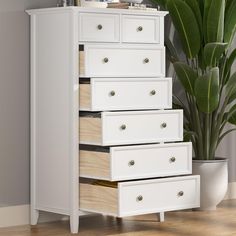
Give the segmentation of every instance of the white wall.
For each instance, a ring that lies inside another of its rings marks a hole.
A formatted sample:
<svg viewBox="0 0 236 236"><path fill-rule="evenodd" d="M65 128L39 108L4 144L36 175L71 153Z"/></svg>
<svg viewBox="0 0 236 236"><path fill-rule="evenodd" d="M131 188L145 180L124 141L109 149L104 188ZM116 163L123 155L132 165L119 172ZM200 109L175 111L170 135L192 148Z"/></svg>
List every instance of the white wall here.
<svg viewBox="0 0 236 236"><path fill-rule="evenodd" d="M29 87L30 83L29 78L29 17L25 12L25 9L52 6L56 6L56 0L0 0L0 206L29 204Z"/></svg>

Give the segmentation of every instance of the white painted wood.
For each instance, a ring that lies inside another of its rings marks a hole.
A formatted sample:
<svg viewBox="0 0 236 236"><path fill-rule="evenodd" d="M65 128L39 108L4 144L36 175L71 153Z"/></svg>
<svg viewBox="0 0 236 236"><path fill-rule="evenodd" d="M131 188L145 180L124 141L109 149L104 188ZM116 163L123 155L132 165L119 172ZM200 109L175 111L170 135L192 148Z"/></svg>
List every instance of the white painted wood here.
<svg viewBox="0 0 236 236"><path fill-rule="evenodd" d="M138 10L124 9L104 8L97 8L79 7L75 7L71 6L73 7L59 8L58 7L52 8L47 8L35 9L27 10L27 13L31 15L35 14L56 13L62 12L66 10L66 11L70 10L78 13L82 12L93 13L114 14L121 14L138 15L142 15L147 16L145 15L154 16L164 16L168 14L168 12L166 11L154 11Z"/></svg>
<svg viewBox="0 0 236 236"><path fill-rule="evenodd" d="M155 109L172 108L172 78L106 78L91 78L91 108L86 108L80 107L80 110L100 111L119 110L136 110L151 109ZM110 93L114 90L115 94L113 97ZM155 94L151 95L154 90Z"/></svg>
<svg viewBox="0 0 236 236"><path fill-rule="evenodd" d="M139 179L171 176L192 174L192 144L189 142L185 143L175 143L163 144L141 145L110 147L109 154L108 154L110 161L110 178L103 178L102 176L90 175L80 175L81 177L85 177L95 179L102 179L110 181L119 181L135 179ZM99 157L97 160L97 168L99 168ZM91 152L91 157L95 154L92 150ZM135 164L130 165L131 160ZM90 168L89 162L87 168ZM174 156L175 160L172 159Z"/></svg>
<svg viewBox="0 0 236 236"><path fill-rule="evenodd" d="M79 41L84 42L118 42L119 40L119 14L111 14L89 13L80 13L79 16L79 20L80 24L79 29ZM99 24L101 27L101 29L99 29Z"/></svg>
<svg viewBox="0 0 236 236"><path fill-rule="evenodd" d="M162 17L144 16L123 15L122 18L122 42L129 43L152 43L159 44L164 41L159 38L164 37L164 33L159 30L164 28L160 27L160 23L165 23L159 19Z"/></svg>
<svg viewBox="0 0 236 236"><path fill-rule="evenodd" d="M161 212L180 210L185 209L189 209L199 207L200 203L200 199L199 195L200 191L200 176L194 175L196 176L187 176L167 178L154 179L148 180L136 181L118 182L118 192L117 196L118 202L118 209L117 214L110 214L116 216L122 217ZM110 213L104 212L99 212L94 209L91 204L90 209L82 209L80 210L88 211L96 213L108 214ZM93 192L89 192L87 196L93 197ZM184 192L182 196L180 196L180 191ZM139 195L141 198L138 199ZM92 203L95 205L97 203Z"/></svg>
<svg viewBox="0 0 236 236"><path fill-rule="evenodd" d="M77 232L79 227L75 223L78 219L78 186L77 182L78 174L78 132L78 118L77 120L78 108L78 35L75 30L78 26L77 15L73 13L69 8L63 11L59 11L54 14L47 13L31 16L31 180L31 220L32 224L37 224L38 210L45 210L56 213L61 213L70 215L74 223L74 227L72 227L72 232ZM53 139L57 136L57 140Z"/></svg>
<svg viewBox="0 0 236 236"><path fill-rule="evenodd" d="M129 182L123 182L118 184L120 193L119 196L119 206L120 216L127 216L140 214L144 214L156 212L160 212L176 210L192 208L198 207L200 203L199 195L200 187L200 176L183 176L185 177L166 178L160 179L139 181ZM142 196L142 201L137 201L137 196ZM179 194L182 190L184 196L179 196Z"/></svg>
<svg viewBox="0 0 236 236"><path fill-rule="evenodd" d="M164 222L164 218L165 220L164 216L164 212L160 212L159 215L159 222Z"/></svg>
<svg viewBox="0 0 236 236"><path fill-rule="evenodd" d="M88 144L103 145L101 146L116 145L128 144L149 143L166 142L177 141L183 141L183 110L164 110L166 111L158 110L153 111L143 111L121 112L101 112L102 131L101 135L102 139L101 143L86 142L80 141L80 143ZM127 126L124 130L120 128L123 125ZM161 127L165 123L167 127Z"/></svg>
<svg viewBox="0 0 236 236"><path fill-rule="evenodd" d="M159 47L148 48L140 47L119 46L101 45L90 45L86 45L84 49L85 51L84 58L85 56L85 74L79 76L84 77L148 77L165 77L165 47ZM107 62L103 62L106 57L108 60ZM145 59L150 60L145 64Z"/></svg>

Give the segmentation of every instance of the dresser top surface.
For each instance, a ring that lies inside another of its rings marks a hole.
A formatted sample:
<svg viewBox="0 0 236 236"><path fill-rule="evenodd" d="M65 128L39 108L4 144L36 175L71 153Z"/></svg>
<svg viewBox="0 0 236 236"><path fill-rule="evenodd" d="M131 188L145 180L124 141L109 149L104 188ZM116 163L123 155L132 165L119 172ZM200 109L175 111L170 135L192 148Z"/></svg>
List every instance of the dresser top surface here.
<svg viewBox="0 0 236 236"><path fill-rule="evenodd" d="M73 6L69 7L60 7L50 8L30 9L25 11L30 15L44 14L64 12L83 12L94 13L113 14L119 14L138 15L145 15L164 16L168 14L168 12L166 11L154 11L142 10L128 9L124 9L104 8L98 8L84 7L80 7Z"/></svg>

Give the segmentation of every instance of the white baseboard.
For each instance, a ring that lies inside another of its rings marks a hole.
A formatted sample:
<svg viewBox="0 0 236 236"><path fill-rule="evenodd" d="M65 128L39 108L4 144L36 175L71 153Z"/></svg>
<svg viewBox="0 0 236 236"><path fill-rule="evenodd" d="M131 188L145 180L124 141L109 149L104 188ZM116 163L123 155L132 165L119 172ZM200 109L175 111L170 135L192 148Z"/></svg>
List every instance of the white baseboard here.
<svg viewBox="0 0 236 236"><path fill-rule="evenodd" d="M0 228L4 227L8 227L22 225L29 225L30 223L30 206L28 205L22 205L18 206L14 206L2 207L0 209ZM66 216L51 213L45 212L40 212L39 221L39 223L50 222L62 220L67 220L70 219Z"/></svg>
<svg viewBox="0 0 236 236"><path fill-rule="evenodd" d="M29 205L22 205L18 206L14 206L2 207L0 209L0 227L7 227L11 226L24 225L29 224Z"/></svg>
<svg viewBox="0 0 236 236"><path fill-rule="evenodd" d="M230 182L228 185L228 190L224 199L227 200L232 199L236 199L236 182Z"/></svg>

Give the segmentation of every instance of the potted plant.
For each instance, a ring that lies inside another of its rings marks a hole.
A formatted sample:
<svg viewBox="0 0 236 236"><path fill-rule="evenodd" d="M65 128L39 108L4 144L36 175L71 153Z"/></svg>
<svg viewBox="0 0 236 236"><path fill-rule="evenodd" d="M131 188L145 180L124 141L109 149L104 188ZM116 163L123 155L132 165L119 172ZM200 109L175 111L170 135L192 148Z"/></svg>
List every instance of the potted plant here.
<svg viewBox="0 0 236 236"><path fill-rule="evenodd" d="M173 64L177 77L184 89L185 98L174 97L174 106L184 110L184 122L185 138L191 140L195 156L193 162L193 173L201 175L201 209L215 209L217 204L223 199L227 189L228 179L227 160L223 158L217 158L216 153L217 147L225 136L236 129L234 128L227 130L224 128L228 122L236 126L236 106L234 102L236 98L236 73L232 73L232 65L236 58L236 49L232 50L232 43L236 30L236 0L153 0L169 12L177 34L182 46L182 50L185 58L181 60L173 44L170 40L166 40L167 51Z"/></svg>

